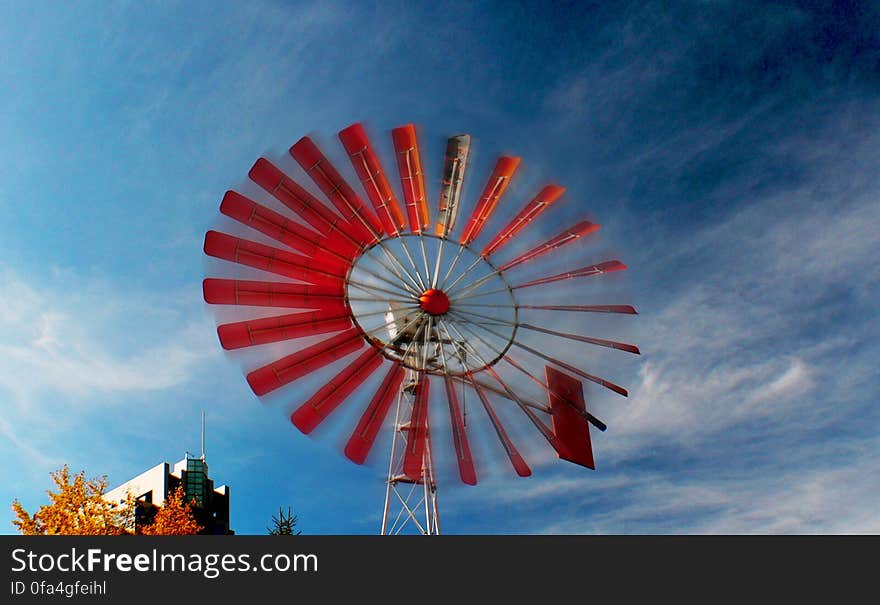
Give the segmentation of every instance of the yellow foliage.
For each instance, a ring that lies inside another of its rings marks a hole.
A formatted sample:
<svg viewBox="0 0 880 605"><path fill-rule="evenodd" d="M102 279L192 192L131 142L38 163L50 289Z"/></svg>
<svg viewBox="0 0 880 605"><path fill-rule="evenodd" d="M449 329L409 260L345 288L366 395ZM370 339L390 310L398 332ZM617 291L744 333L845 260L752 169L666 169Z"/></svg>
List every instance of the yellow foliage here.
<svg viewBox="0 0 880 605"><path fill-rule="evenodd" d="M129 533L126 529L132 524L134 509L134 499L130 497L123 503L118 505L103 499L106 488L106 477L86 480L83 470L71 478L69 467L65 465L62 469L52 472L51 477L57 488L58 492L48 491L50 504L41 506L32 517L16 499L12 506L17 518L12 522L23 535L119 535Z"/></svg>
<svg viewBox="0 0 880 605"><path fill-rule="evenodd" d="M153 523L139 528L139 533L146 535L191 535L200 533L203 529L194 516L192 503L186 501L182 487L178 486L176 490L167 496L164 506L157 511Z"/></svg>

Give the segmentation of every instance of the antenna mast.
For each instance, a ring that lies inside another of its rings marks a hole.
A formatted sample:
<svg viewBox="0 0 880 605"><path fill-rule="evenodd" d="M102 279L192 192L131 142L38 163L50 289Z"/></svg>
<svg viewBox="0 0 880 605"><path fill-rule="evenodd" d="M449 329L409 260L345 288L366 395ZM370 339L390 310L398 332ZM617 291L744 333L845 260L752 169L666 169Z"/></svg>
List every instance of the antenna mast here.
<svg viewBox="0 0 880 605"><path fill-rule="evenodd" d="M206 412L202 411L202 420L201 443L201 459L205 461L205 413Z"/></svg>

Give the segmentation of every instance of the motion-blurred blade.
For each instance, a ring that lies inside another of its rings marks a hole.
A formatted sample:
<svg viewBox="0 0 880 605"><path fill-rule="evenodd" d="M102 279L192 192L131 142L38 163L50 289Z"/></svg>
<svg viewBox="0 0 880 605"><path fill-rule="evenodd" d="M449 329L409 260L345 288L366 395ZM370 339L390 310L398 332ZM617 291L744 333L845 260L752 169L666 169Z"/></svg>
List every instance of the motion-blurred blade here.
<svg viewBox="0 0 880 605"><path fill-rule="evenodd" d="M500 420L491 405L482 387L474 380L472 375L468 374L468 379L476 391L489 418L515 470L519 476L524 477L531 475L531 470L510 439Z"/></svg>
<svg viewBox="0 0 880 605"><path fill-rule="evenodd" d="M328 238L328 246L349 258L372 242L369 238L357 238L351 224L334 212L265 158L259 158L250 171L248 177L301 217L311 226Z"/></svg>
<svg viewBox="0 0 880 605"><path fill-rule="evenodd" d="M217 329L220 341L224 349L230 350L326 333L337 332L350 328L352 324L351 315L341 301L337 310L329 312L323 310L289 314L220 325Z"/></svg>
<svg viewBox="0 0 880 605"><path fill-rule="evenodd" d="M364 188L381 222L385 232L390 238L397 235L404 230L404 217L397 200L390 186L377 156L371 146L365 131L360 123L356 123L339 132L339 137Z"/></svg>
<svg viewBox="0 0 880 605"><path fill-rule="evenodd" d="M600 229L600 225L587 221L583 221L572 227L567 229L558 235L528 251L501 266L498 270L503 272L554 250L589 234L594 233Z"/></svg>
<svg viewBox="0 0 880 605"><path fill-rule="evenodd" d="M303 349L293 354L256 369L247 374L247 381L256 395L261 396L319 369L363 347L366 342L363 337L363 332L357 328L351 328L328 339Z"/></svg>
<svg viewBox="0 0 880 605"><path fill-rule="evenodd" d="M205 238L204 251L207 255L284 276L309 282L316 285L333 286L343 281L344 273L337 267L327 266L313 258L306 257L269 246L216 231L208 231Z"/></svg>
<svg viewBox="0 0 880 605"><path fill-rule="evenodd" d="M352 232L357 234L358 239L373 244L378 240L382 231L381 224L375 215L366 207L361 199L309 137L303 137L290 148L289 152L342 215L351 225Z"/></svg>
<svg viewBox="0 0 880 605"><path fill-rule="evenodd" d="M374 372L382 364L383 358L378 350L370 348L355 360L315 393L310 399L296 410L291 416L291 422L302 432L306 434L310 433Z"/></svg>
<svg viewBox="0 0 880 605"><path fill-rule="evenodd" d="M455 384L449 376L444 379L452 424L453 443L456 453L460 476L463 483L470 485L477 485L477 478L474 463L468 441L465 427L463 421L458 396L455 390Z"/></svg>
<svg viewBox="0 0 880 605"><path fill-rule="evenodd" d="M538 216L562 195L565 191L564 187L556 185L548 185L541 190L536 197L531 200L496 236L481 252L481 256L488 257L509 241L515 235Z"/></svg>
<svg viewBox="0 0 880 605"><path fill-rule="evenodd" d="M545 367L547 383L550 390L549 400L552 416L553 431L561 445L557 451L559 458L596 470L590 440L589 424L583 415L586 411L582 385L580 381L549 366Z"/></svg>
<svg viewBox="0 0 880 605"><path fill-rule="evenodd" d="M401 364L395 362L388 372L379 388L364 412L359 422L347 443L345 450L346 457L357 464L363 464L367 457L385 420L391 405L398 395L406 370Z"/></svg>
<svg viewBox="0 0 880 605"><path fill-rule="evenodd" d="M639 348L634 345L620 342L590 337L556 331L524 323L519 327L526 329L551 335L604 347L620 350L635 354L640 354Z"/></svg>
<svg viewBox="0 0 880 605"><path fill-rule="evenodd" d="M349 262L345 257L328 248L328 242L325 237L234 191L228 191L221 202L220 212L310 257L321 259L325 265L335 267L336 271L343 273L348 270Z"/></svg>
<svg viewBox="0 0 880 605"><path fill-rule="evenodd" d="M342 282L332 286L320 286L309 284L295 284L283 282L272 282L208 278L203 281L203 290L204 300L210 304L222 304L246 306L262 306L286 308L321 309L334 310L343 304L344 288Z"/></svg>
<svg viewBox="0 0 880 605"><path fill-rule="evenodd" d="M578 368L551 356L545 354L535 349L517 341L514 341L514 345L564 369L590 381L600 385L621 395L627 397L628 393L626 389L603 378L589 374Z"/></svg>
<svg viewBox="0 0 880 605"><path fill-rule="evenodd" d="M497 205L508 185L520 162L520 157L501 156L498 160L492 173L475 208L474 212L466 226L460 243L467 245L473 242L481 232L487 220Z"/></svg>
<svg viewBox="0 0 880 605"><path fill-rule="evenodd" d="M536 305L518 305L519 308L524 309L560 311L585 312L613 313L622 314L637 314L636 310L633 306L627 305Z"/></svg>
<svg viewBox="0 0 880 605"><path fill-rule="evenodd" d="M411 233L420 233L428 228L430 220L425 191L424 179L416 131L414 124L408 124L392 130L392 136L406 209Z"/></svg>
<svg viewBox="0 0 880 605"><path fill-rule="evenodd" d="M612 260L589 266L579 269L531 281L521 284L513 286L513 289L525 288L568 279L597 275L623 270L628 266L617 260Z"/></svg>
<svg viewBox="0 0 880 605"><path fill-rule="evenodd" d="M548 442L556 451L560 451L562 446L556 436L549 427L547 427L529 406L505 383L494 369L491 366L486 369L508 394L509 398L515 402Z"/></svg>
<svg viewBox="0 0 880 605"><path fill-rule="evenodd" d="M412 481L421 480L425 454L428 430L428 403L430 382L426 374L420 372L415 386L414 401L410 421L408 427L407 441L404 455L403 468L404 475Z"/></svg>
<svg viewBox="0 0 880 605"><path fill-rule="evenodd" d="M464 134L451 137L447 140L447 145L439 201L439 212L435 232L437 236L447 238L454 227L460 206L463 181L466 170L470 144L470 135Z"/></svg>

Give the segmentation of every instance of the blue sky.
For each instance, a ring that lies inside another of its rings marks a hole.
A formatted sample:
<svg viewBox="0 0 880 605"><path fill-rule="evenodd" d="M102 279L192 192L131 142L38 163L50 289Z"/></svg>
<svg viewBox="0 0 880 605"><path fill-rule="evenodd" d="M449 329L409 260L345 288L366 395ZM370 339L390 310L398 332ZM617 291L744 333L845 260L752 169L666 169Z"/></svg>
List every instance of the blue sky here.
<svg viewBox="0 0 880 605"><path fill-rule="evenodd" d="M517 431L535 475L519 480L493 452L494 434L477 432L481 482L475 489L458 484L448 459L439 461L441 516L447 533L880 533L880 413L877 401L880 190L880 14L872 2L704 2L663 3L382 3L369 7L359 3L0 3L0 404L0 531L12 533L12 498L33 509L44 502L50 471L66 463L116 484L160 462L199 448L199 412L208 416L208 460L214 480L231 485L233 528L239 533L262 533L278 506L292 506L308 534L376 533L384 490L385 454L379 449L365 468L348 463L338 448L348 415L314 438L302 436L287 420L289 410L312 393L296 382L274 400L261 404L245 384L240 359L222 352L215 336L215 314L201 299L201 279L218 265L206 262L201 249L204 233L218 224L218 205L227 188L253 192L246 172L260 154L280 162L294 141L309 133L334 157L341 157L335 133L355 121L364 121L381 153L390 150L389 129L408 122L418 123L433 206L445 136L469 131L476 143L466 202L471 205L497 153L523 156L522 176L511 186L509 213L543 181L554 180L569 188L555 215L530 232L532 245L585 215L603 224L600 238L555 255L544 267L569 268L617 256L631 267L622 278L558 291L564 299L635 304L641 314L633 318L565 318L567 330L635 341L643 355L587 351L550 340L555 353L585 361L631 391L628 400L587 386L590 407L610 428L594 437L597 472L558 461L537 433Z"/></svg>

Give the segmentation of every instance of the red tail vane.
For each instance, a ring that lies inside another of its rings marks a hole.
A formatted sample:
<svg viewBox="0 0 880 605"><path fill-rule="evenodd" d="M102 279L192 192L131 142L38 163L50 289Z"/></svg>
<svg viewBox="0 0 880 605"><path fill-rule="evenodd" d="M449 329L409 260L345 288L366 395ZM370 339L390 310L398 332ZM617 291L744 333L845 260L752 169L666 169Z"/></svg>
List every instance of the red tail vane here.
<svg viewBox="0 0 880 605"><path fill-rule="evenodd" d="M321 309L329 309L338 308L339 302L345 294L342 282L333 286L289 283L208 278L203 281L203 292L206 303L251 306L262 306L286 308Z"/></svg>
<svg viewBox="0 0 880 605"><path fill-rule="evenodd" d="M422 477L428 430L428 403L430 382L427 375L420 372L415 386L414 401L410 422L409 421L406 449L404 454L403 471L407 478L413 481L419 481Z"/></svg>
<svg viewBox="0 0 880 605"><path fill-rule="evenodd" d="M569 279L603 274L616 271L625 270L628 266L617 260L612 260L563 273L513 286L514 289L529 287Z"/></svg>
<svg viewBox="0 0 880 605"><path fill-rule="evenodd" d="M481 252L481 256L488 257L509 241L515 235L545 210L565 192L565 188L557 185L548 185L541 190L498 234Z"/></svg>
<svg viewBox="0 0 880 605"><path fill-rule="evenodd" d="M373 244L378 240L382 231L382 226L374 214L368 210L361 199L347 183L335 168L309 137L303 137L289 149L290 153L299 164L350 224L352 232L361 240Z"/></svg>
<svg viewBox="0 0 880 605"><path fill-rule="evenodd" d="M452 424L453 443L456 452L460 476L463 483L470 485L477 485L476 473L463 421L458 397L453 380L448 375L444 379Z"/></svg>
<svg viewBox="0 0 880 605"><path fill-rule="evenodd" d="M549 401L552 414L553 430L561 446L558 452L558 457L595 470L588 422L583 415L586 409L581 382L549 366L545 367L547 383L550 390Z"/></svg>
<svg viewBox="0 0 880 605"><path fill-rule="evenodd" d="M395 362L386 375L381 385L367 407L358 424L347 443L345 450L346 457L357 464L364 463L375 441L392 403L397 396L406 371L403 365Z"/></svg>
<svg viewBox="0 0 880 605"><path fill-rule="evenodd" d="M368 138L361 124L356 123L339 132L339 137L366 192L381 222L385 232L390 238L397 235L404 230L404 217L397 200L390 186L377 156L371 146Z"/></svg>
<svg viewBox="0 0 880 605"><path fill-rule="evenodd" d="M508 185L520 162L520 158L514 157L502 156L497 162L471 217L465 228L462 238L461 243L467 245L474 241L480 233L489 217L497 205Z"/></svg>
<svg viewBox="0 0 880 605"><path fill-rule="evenodd" d="M589 221L582 221L573 227L566 230L556 236L510 261L501 266L498 270L502 272L510 269L554 250L562 246L599 230L600 226Z"/></svg>
<svg viewBox="0 0 880 605"><path fill-rule="evenodd" d="M383 358L378 350L370 348L342 370L339 374L322 387L305 403L296 410L291 416L291 422L302 432L306 434L310 433L374 372L382 364Z"/></svg>
<svg viewBox="0 0 880 605"><path fill-rule="evenodd" d="M247 381L256 395L261 396L312 372L317 370L363 347L366 342L363 337L363 332L357 328L352 328L316 344L302 349L293 354L250 372L247 376Z"/></svg>
<svg viewBox="0 0 880 605"><path fill-rule="evenodd" d="M352 226L270 162L264 158L259 158L249 172L249 178L301 217L312 227L327 237L340 239L333 249L350 257L358 250L368 245L368 238L358 239L352 234Z"/></svg>
<svg viewBox="0 0 880 605"><path fill-rule="evenodd" d="M396 155L397 162L410 230L413 233L420 233L428 228L430 220L425 190L424 180L416 130L414 124L408 124L392 130L392 139Z"/></svg>
<svg viewBox="0 0 880 605"><path fill-rule="evenodd" d="M330 310L309 311L225 324L218 326L218 335L223 348L229 350L326 333L337 332L350 328L352 324L350 314L343 303L337 301L337 308Z"/></svg>
<svg viewBox="0 0 880 605"><path fill-rule="evenodd" d="M467 378L476 391L508 456L515 470L519 476L524 477L531 475L531 470L510 439L500 420L491 405L483 389L474 379L472 375L468 374Z"/></svg>
<svg viewBox="0 0 880 605"><path fill-rule="evenodd" d="M344 274L338 267L325 266L313 259L255 242L214 231L207 231L205 239L204 251L207 255L281 275L309 282L318 285L331 286L343 282Z"/></svg>

